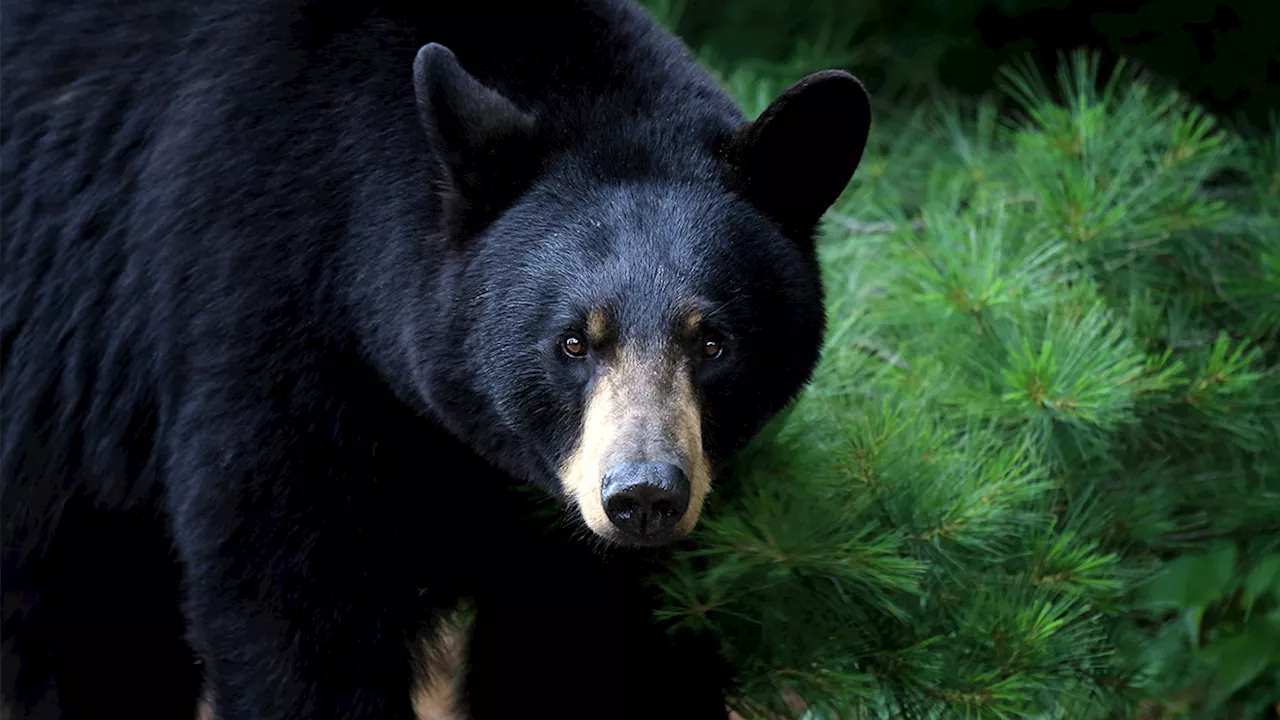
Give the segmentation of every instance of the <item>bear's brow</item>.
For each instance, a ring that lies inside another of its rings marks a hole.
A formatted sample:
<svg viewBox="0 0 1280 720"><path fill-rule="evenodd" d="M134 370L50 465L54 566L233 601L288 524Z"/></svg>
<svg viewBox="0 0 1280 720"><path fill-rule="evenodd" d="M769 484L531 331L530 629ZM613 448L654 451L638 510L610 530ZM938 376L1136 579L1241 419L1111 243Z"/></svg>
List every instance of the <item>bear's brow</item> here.
<svg viewBox="0 0 1280 720"><path fill-rule="evenodd" d="M704 298L694 296L670 302L662 312L652 315L645 314L647 319L635 318L651 331L661 329L667 340L696 338L700 335L708 319L714 316L718 306ZM608 302L590 307L585 314L585 332L589 340L595 343L603 343L612 340L621 340L619 336L628 333L619 317L618 309ZM643 331L643 327L631 327L632 331Z"/></svg>

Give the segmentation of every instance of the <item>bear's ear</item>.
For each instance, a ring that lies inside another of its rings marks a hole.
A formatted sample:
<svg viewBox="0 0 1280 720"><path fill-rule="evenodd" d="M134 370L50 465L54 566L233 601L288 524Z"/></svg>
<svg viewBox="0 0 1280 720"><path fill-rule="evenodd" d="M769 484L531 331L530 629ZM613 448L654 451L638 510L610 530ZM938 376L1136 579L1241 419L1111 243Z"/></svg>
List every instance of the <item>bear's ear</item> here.
<svg viewBox="0 0 1280 720"><path fill-rule="evenodd" d="M535 115L521 109L503 94L482 83L461 66L452 51L437 43L430 43L419 49L414 62L414 85L418 112L432 149L446 173L446 212L454 223L491 219L491 213L506 205L532 180L536 162L533 139L536 121Z"/></svg>
<svg viewBox="0 0 1280 720"><path fill-rule="evenodd" d="M795 83L769 105L759 118L747 124L729 140L725 154L736 183L748 199L787 228L802 234L811 232L821 217L843 191L857 167L865 149L871 118L869 98L861 83L853 76L843 71L827 70L810 75Z"/></svg>

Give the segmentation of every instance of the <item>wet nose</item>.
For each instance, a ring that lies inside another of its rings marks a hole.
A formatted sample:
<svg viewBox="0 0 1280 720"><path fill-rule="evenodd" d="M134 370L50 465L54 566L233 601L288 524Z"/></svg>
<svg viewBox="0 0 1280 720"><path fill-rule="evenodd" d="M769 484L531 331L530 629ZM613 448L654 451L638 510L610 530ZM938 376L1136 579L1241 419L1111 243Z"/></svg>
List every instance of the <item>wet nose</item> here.
<svg viewBox="0 0 1280 720"><path fill-rule="evenodd" d="M602 486L602 501L607 516L614 526L632 538L650 543L666 541L689 506L690 486L684 470L673 464L664 462L622 462L606 470Z"/></svg>

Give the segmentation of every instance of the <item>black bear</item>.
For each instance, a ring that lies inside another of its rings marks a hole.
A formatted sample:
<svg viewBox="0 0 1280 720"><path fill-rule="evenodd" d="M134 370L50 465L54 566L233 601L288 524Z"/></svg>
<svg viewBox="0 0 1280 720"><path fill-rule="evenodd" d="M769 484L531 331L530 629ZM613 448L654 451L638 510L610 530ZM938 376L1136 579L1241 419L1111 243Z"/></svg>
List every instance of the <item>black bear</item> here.
<svg viewBox="0 0 1280 720"><path fill-rule="evenodd" d="M860 162L870 122L868 97L852 75L828 70L800 80L751 123L678 42L636 5L622 0L414 2L410 0L6 0L2 28L2 312L3 695L14 717L190 718L205 686L219 720L280 718L409 719L416 637L463 598L476 608L462 702L476 720L538 713L554 718L723 718L734 675L699 638L667 634L653 619L654 593L644 580L653 560L696 525L716 468L798 393L816 363L825 322L814 232ZM566 507L565 522L547 523L545 508ZM531 487L563 502L550 505L528 495Z"/></svg>

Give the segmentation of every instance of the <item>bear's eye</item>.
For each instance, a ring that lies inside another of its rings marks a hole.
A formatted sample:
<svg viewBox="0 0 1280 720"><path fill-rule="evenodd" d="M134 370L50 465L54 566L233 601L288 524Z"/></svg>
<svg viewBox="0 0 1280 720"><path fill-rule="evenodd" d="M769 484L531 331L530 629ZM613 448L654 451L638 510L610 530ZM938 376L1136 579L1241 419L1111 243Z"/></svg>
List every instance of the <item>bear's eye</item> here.
<svg viewBox="0 0 1280 720"><path fill-rule="evenodd" d="M703 343L702 352L705 359L715 359L720 357L723 352L723 345L718 339L712 337L704 339Z"/></svg>
<svg viewBox="0 0 1280 720"><path fill-rule="evenodd" d="M586 344L576 335L568 335L562 341L562 347L565 353L571 357L576 358L581 358L585 356L587 352Z"/></svg>

